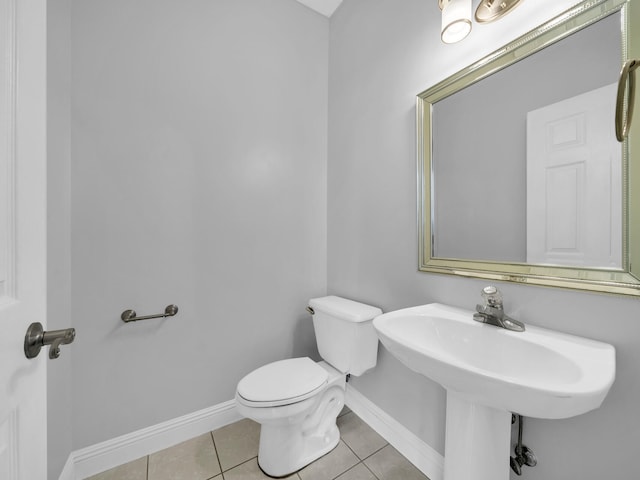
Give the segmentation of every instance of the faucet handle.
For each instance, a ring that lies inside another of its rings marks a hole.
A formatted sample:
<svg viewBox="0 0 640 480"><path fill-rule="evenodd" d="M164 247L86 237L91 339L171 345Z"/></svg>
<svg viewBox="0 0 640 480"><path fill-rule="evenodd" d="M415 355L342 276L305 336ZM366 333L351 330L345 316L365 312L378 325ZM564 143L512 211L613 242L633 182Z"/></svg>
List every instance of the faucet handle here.
<svg viewBox="0 0 640 480"><path fill-rule="evenodd" d="M502 307L503 302L503 298L501 292L494 286L485 286L482 291L481 294L484 299L486 304L493 307Z"/></svg>

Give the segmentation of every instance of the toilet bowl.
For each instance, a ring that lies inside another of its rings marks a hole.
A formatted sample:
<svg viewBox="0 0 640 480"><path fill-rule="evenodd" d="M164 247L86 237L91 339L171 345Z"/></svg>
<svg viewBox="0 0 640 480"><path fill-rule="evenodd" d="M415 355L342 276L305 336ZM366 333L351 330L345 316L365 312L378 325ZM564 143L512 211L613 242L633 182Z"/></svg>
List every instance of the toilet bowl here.
<svg viewBox="0 0 640 480"><path fill-rule="evenodd" d="M373 319L383 312L378 308L334 296L310 299L309 310L312 314L318 350L325 361L315 362L307 357L280 360L261 367L246 375L238 384L235 397L236 408L240 414L261 424L258 463L265 474L274 477L283 477L295 472L332 450L338 444L340 436L336 420L344 405L346 374L360 375L376 365L378 340L372 324Z"/></svg>
<svg viewBox="0 0 640 480"><path fill-rule="evenodd" d="M236 406L240 414L261 424L260 441L258 460L261 469L270 476L281 477L297 471L334 448L340 440L336 419L344 405L345 377L325 362L315 362L309 358L303 357L275 362L262 367L243 378L238 385L236 396Z"/></svg>

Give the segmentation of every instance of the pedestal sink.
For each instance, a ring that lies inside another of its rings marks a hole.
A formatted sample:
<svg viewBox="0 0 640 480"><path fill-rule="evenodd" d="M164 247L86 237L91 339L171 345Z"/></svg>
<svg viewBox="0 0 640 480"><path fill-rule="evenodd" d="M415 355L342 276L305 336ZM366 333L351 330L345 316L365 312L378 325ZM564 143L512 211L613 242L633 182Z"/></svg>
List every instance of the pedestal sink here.
<svg viewBox="0 0 640 480"><path fill-rule="evenodd" d="M473 312L435 303L386 313L374 319L373 324L383 345L407 367L441 384L447 391L447 400L444 479L449 480L509 480L511 412L534 418L560 419L579 415L599 407L607 394L615 378L615 351L613 345L527 325L525 332L515 332L473 321Z"/></svg>

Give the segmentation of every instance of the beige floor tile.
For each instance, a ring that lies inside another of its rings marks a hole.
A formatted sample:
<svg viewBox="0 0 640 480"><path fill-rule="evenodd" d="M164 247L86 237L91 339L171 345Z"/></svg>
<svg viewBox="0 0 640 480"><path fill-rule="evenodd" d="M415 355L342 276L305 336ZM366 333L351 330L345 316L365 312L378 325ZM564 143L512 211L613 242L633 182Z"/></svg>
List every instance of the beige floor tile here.
<svg viewBox="0 0 640 480"><path fill-rule="evenodd" d="M221 473L211 434L207 433L149 456L149 469L148 480L207 480Z"/></svg>
<svg viewBox="0 0 640 480"><path fill-rule="evenodd" d="M93 476L88 478L87 480L147 480L147 456L141 458Z"/></svg>
<svg viewBox="0 0 640 480"><path fill-rule="evenodd" d="M427 480L429 479L396 450L392 446L388 445L364 461L366 465L375 475L379 480Z"/></svg>
<svg viewBox="0 0 640 480"><path fill-rule="evenodd" d="M343 474L336 478L336 480L377 480L375 476L371 472L363 463L360 463L354 467Z"/></svg>
<svg viewBox="0 0 640 480"><path fill-rule="evenodd" d="M259 467L256 458L255 458L225 472L224 475L225 480L269 480L272 478L264 474ZM294 474L282 478L294 480L299 480L298 474Z"/></svg>
<svg viewBox="0 0 640 480"><path fill-rule="evenodd" d="M298 473L302 480L332 480L360 462L357 457L341 440L336 448L327 454L306 467Z"/></svg>
<svg viewBox="0 0 640 480"><path fill-rule="evenodd" d="M213 436L223 472L230 469L258 455L258 450L260 431L260 425L249 419L245 419L218 429L213 432Z"/></svg>
<svg viewBox="0 0 640 480"><path fill-rule="evenodd" d="M364 422L354 413L351 412L338 418L337 422L340 432L341 438L355 453L358 457L362 460L368 457L385 446L388 443L368 425Z"/></svg>

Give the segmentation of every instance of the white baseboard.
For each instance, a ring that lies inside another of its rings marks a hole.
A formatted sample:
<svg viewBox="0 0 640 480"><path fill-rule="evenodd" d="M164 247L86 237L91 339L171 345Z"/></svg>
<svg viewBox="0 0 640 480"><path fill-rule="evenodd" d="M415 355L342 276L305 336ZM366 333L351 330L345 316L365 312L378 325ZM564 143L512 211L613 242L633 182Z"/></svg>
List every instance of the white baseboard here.
<svg viewBox="0 0 640 480"><path fill-rule="evenodd" d="M430 446L386 413L347 383L345 403L350 409L402 454L431 480L444 480L444 457Z"/></svg>
<svg viewBox="0 0 640 480"><path fill-rule="evenodd" d="M232 400L211 407L109 440L72 452L58 480L82 480L88 477L190 439L234 422L243 418L236 412L235 404Z"/></svg>
<svg viewBox="0 0 640 480"><path fill-rule="evenodd" d="M74 466L73 457L72 453L68 458L59 477L59 480L75 480Z"/></svg>

